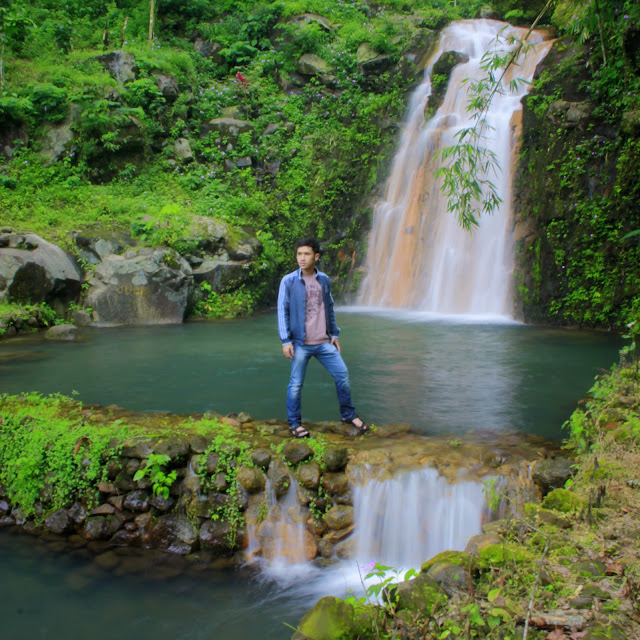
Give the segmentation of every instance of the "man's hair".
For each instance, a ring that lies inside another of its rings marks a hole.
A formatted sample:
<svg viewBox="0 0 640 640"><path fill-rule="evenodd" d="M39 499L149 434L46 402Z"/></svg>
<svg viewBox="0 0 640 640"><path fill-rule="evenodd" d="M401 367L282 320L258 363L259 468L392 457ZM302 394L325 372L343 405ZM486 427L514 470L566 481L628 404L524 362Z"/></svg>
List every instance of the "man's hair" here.
<svg viewBox="0 0 640 640"><path fill-rule="evenodd" d="M318 254L322 253L319 241L315 238L308 237L310 238L302 238L297 241L296 249L302 247L308 246L313 249L314 254Z"/></svg>

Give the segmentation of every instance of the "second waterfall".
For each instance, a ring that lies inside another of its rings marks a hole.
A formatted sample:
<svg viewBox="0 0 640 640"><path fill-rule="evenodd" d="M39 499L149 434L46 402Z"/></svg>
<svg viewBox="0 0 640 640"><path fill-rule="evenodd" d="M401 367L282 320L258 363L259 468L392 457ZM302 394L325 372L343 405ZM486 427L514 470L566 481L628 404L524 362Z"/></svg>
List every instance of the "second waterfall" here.
<svg viewBox="0 0 640 640"><path fill-rule="evenodd" d="M439 166L438 150L456 144L455 133L474 124L467 110L469 81L477 81L485 74L480 67L482 58L487 51L508 49L508 37L524 38L526 31L492 20L467 20L453 23L443 30L437 48L427 62L423 81L413 94L398 150L382 197L375 205L366 261L367 271L358 302L367 306L412 309L437 313L500 316L511 316L513 260L511 193L514 166L520 132L521 102L529 87L525 82L514 92L508 90L509 81L515 78L530 81L538 63L547 53L551 45L540 33L534 33L528 40L535 45L512 66L504 81L505 91L495 95L486 119L493 130L484 145L496 154L499 166L498 176L489 176L496 186L503 203L492 216L482 216L478 228L469 233L460 227L454 214L447 212L447 202L434 175ZM432 70L442 54L453 50L469 60L453 67L444 101L434 116L425 123L424 108L432 91Z"/></svg>

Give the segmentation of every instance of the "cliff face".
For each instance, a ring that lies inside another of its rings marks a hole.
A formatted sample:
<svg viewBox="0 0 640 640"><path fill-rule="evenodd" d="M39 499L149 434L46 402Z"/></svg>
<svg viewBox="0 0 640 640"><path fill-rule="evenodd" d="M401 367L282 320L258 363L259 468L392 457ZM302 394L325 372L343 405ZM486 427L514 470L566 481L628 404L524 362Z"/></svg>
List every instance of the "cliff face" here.
<svg viewBox="0 0 640 640"><path fill-rule="evenodd" d="M640 253L637 236L624 237L640 228L639 186L640 156L640 112L628 108L630 101L614 99L623 84L612 76L610 67L594 66L592 51L567 40L558 40L549 55L536 69L536 88L524 101L522 146L514 190L515 216L517 306L524 321L612 328L621 328L637 308L636 298L640 289Z"/></svg>

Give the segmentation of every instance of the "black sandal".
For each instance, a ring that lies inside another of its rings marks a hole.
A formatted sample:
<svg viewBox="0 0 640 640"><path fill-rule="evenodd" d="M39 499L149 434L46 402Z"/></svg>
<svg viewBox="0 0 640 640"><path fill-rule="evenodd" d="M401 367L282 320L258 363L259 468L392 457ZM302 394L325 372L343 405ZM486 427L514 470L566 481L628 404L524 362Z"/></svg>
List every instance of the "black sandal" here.
<svg viewBox="0 0 640 640"><path fill-rule="evenodd" d="M357 415L350 419L343 419L341 420L343 424L348 424L352 426L358 430L361 434L368 433L369 429L365 422ZM353 423L355 419L359 419L362 423L361 427Z"/></svg>
<svg viewBox="0 0 640 640"><path fill-rule="evenodd" d="M290 430L293 437L297 439L301 439L310 437L310 433L306 429L300 425L293 427L289 427L289 431Z"/></svg>

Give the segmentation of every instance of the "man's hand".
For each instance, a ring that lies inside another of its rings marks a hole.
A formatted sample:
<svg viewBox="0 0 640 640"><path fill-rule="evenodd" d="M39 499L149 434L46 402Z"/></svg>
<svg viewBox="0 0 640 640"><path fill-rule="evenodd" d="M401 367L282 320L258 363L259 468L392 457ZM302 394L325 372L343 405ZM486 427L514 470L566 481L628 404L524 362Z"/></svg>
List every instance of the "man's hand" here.
<svg viewBox="0 0 640 640"><path fill-rule="evenodd" d="M341 349L339 341L340 340L336 337L332 337L331 340L331 344L335 345L339 354L341 354Z"/></svg>
<svg viewBox="0 0 640 640"><path fill-rule="evenodd" d="M292 343L290 343L282 346L283 354L289 359L293 359L294 355L294 348Z"/></svg>

